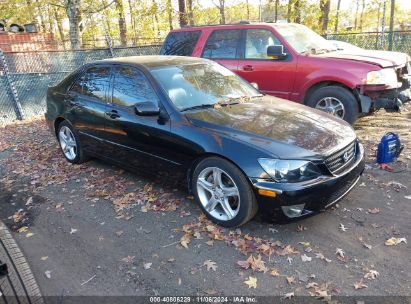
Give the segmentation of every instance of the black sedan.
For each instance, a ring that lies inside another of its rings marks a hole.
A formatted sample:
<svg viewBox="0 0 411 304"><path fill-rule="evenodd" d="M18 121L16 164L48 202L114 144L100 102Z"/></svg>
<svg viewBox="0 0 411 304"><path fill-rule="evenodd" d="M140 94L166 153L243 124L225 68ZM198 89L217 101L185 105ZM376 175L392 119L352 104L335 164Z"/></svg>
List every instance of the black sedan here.
<svg viewBox="0 0 411 304"><path fill-rule="evenodd" d="M46 120L58 140L64 156L69 162L77 164L84 162L90 156L114 161L134 170L161 174L185 183L208 218L222 226L231 227L242 225L253 218L259 208L269 211L279 209L288 218L301 218L325 209L340 199L355 186L364 168L363 149L350 125L325 113L301 105L262 94L251 85L227 69L212 61L197 58L168 56L142 56L120 58L98 61L84 66L70 75L60 83L48 89Z"/></svg>

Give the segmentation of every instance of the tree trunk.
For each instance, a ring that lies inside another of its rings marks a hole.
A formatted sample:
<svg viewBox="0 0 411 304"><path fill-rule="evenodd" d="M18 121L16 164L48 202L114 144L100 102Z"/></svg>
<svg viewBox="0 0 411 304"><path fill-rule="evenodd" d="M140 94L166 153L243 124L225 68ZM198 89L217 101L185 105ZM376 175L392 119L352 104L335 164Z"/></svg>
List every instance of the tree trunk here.
<svg viewBox="0 0 411 304"><path fill-rule="evenodd" d="M287 22L291 22L292 7L293 1L294 0L288 0L287 11Z"/></svg>
<svg viewBox="0 0 411 304"><path fill-rule="evenodd" d="M81 8L82 0L67 0L66 5L66 11L69 22L69 37L72 49L77 49L79 48L81 44L80 39L80 24L82 16L81 15Z"/></svg>
<svg viewBox="0 0 411 304"><path fill-rule="evenodd" d="M120 42L122 46L126 46L127 44L127 29L126 22L124 14L124 10L123 1L121 0L115 0L116 8L118 15L118 22L120 37Z"/></svg>
<svg viewBox="0 0 411 304"><path fill-rule="evenodd" d="M250 20L250 13L249 0L246 0L246 6L247 16L247 20Z"/></svg>
<svg viewBox="0 0 411 304"><path fill-rule="evenodd" d="M194 24L193 6L192 0L187 0L188 16L188 20L190 25L193 26Z"/></svg>
<svg viewBox="0 0 411 304"><path fill-rule="evenodd" d="M39 0L34 1L36 2L37 10L38 14L37 14L40 19L41 30L42 32L46 32L46 29L45 18L42 12L41 5L39 1Z"/></svg>
<svg viewBox="0 0 411 304"><path fill-rule="evenodd" d="M294 21L296 23L301 23L301 11L300 13L301 6L300 8L301 3L300 0L295 0L294 5L294 10L295 14Z"/></svg>
<svg viewBox="0 0 411 304"><path fill-rule="evenodd" d="M167 0L166 5L166 10L168 18L169 28L171 30L173 30L173 24L172 11L172 7L171 0Z"/></svg>
<svg viewBox="0 0 411 304"><path fill-rule="evenodd" d="M339 14L340 10L341 0L338 0L337 4L336 19L335 24L334 31L336 34L338 30Z"/></svg>
<svg viewBox="0 0 411 304"><path fill-rule="evenodd" d="M64 42L65 38L64 33L62 21L62 19L57 7L54 7L54 15L57 25L57 27L61 41L63 42L63 46L65 46Z"/></svg>
<svg viewBox="0 0 411 304"><path fill-rule="evenodd" d="M278 20L278 12L279 4L279 0L276 0L275 3L275 22L279 21Z"/></svg>
<svg viewBox="0 0 411 304"><path fill-rule="evenodd" d="M356 0L356 6L355 17L354 26L354 30L357 30L357 22L358 16L359 4L359 0Z"/></svg>
<svg viewBox="0 0 411 304"><path fill-rule="evenodd" d="M326 33L328 29L329 18L330 6L330 0L320 0L320 13L321 11L320 20L321 28L323 33Z"/></svg>
<svg viewBox="0 0 411 304"><path fill-rule="evenodd" d="M133 44L136 44L137 42L137 37L136 30L137 32L136 19L136 15L135 10L133 7L132 1L130 0L128 0L128 4L130 13L130 21L132 29Z"/></svg>
<svg viewBox="0 0 411 304"><path fill-rule="evenodd" d="M363 18L365 7L365 0L362 0L362 7L360 15L360 22L359 26L361 32L362 31L363 25Z"/></svg>
<svg viewBox="0 0 411 304"><path fill-rule="evenodd" d="M224 24L226 23L225 14L225 0L219 0L220 6L219 4L220 18L220 24Z"/></svg>
<svg viewBox="0 0 411 304"><path fill-rule="evenodd" d="M179 10L179 21L180 27L183 27L187 25L188 24L187 19L187 17L185 5L185 0L178 0Z"/></svg>

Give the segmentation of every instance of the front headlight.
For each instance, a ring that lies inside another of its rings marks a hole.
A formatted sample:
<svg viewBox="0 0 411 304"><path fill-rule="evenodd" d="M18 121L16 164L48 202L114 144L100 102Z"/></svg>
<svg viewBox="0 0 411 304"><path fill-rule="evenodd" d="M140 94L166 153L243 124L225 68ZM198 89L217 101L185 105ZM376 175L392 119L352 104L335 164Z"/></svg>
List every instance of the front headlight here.
<svg viewBox="0 0 411 304"><path fill-rule="evenodd" d="M316 165L309 161L299 160L287 160L271 159L261 158L257 160L262 167L272 178L278 182L299 182L309 180L314 179L322 174Z"/></svg>
<svg viewBox="0 0 411 304"><path fill-rule="evenodd" d="M397 75L394 68L386 68L376 71L372 71L367 73L366 82L366 84L379 85L396 85L398 82Z"/></svg>

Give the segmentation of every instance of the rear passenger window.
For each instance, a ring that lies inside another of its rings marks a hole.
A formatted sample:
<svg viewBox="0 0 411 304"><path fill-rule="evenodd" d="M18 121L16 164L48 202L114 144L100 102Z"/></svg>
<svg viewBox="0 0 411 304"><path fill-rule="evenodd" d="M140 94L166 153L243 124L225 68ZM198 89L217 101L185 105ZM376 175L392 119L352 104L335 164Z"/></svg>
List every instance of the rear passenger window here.
<svg viewBox="0 0 411 304"><path fill-rule="evenodd" d="M85 74L83 79L80 83L82 84L82 94L91 97L106 101L105 93L110 84L110 67L93 67L88 69Z"/></svg>
<svg viewBox="0 0 411 304"><path fill-rule="evenodd" d="M208 39L204 49L202 57L206 58L221 59L233 59L237 58L238 49L240 38L241 30L217 30L212 33Z"/></svg>
<svg viewBox="0 0 411 304"><path fill-rule="evenodd" d="M187 32L173 32L169 33L161 49L160 54L163 55L174 55L187 56L191 56L194 48L200 36L201 32L199 31L189 31Z"/></svg>

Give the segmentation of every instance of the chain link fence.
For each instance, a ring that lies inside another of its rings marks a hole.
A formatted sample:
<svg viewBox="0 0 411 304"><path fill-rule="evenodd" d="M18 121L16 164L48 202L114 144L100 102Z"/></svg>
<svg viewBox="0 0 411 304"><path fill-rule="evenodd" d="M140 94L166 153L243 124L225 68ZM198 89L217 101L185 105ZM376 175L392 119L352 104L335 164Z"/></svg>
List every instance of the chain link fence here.
<svg viewBox="0 0 411 304"><path fill-rule="evenodd" d="M352 33L330 34L327 35L327 39L332 40L337 40L347 42L353 44L357 46L365 49L388 50L407 53L411 56L411 31L395 31L391 32L387 32L383 33L379 32ZM392 36L392 47L390 47L389 41Z"/></svg>
<svg viewBox="0 0 411 304"><path fill-rule="evenodd" d="M22 118L25 119L43 114L45 110L45 100L48 87L63 79L69 73L86 63L102 59L113 57L148 55L155 55L159 54L160 45L143 45L143 46L107 48L72 50L26 50L19 52L6 52L0 62L0 123L9 122ZM11 85L14 86L18 99L13 98L12 89ZM7 65L8 69L4 66Z"/></svg>

